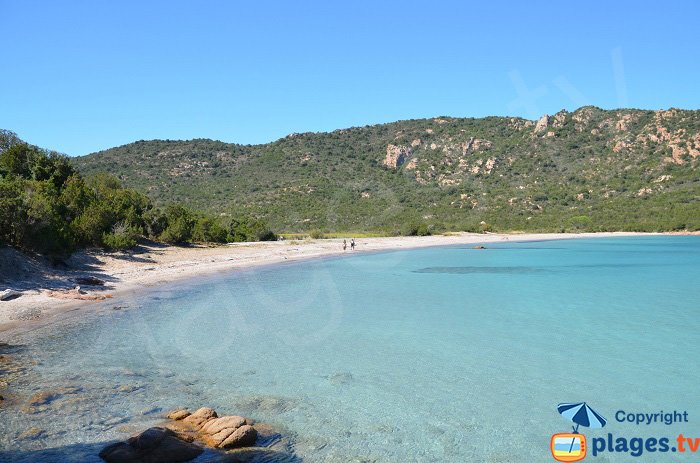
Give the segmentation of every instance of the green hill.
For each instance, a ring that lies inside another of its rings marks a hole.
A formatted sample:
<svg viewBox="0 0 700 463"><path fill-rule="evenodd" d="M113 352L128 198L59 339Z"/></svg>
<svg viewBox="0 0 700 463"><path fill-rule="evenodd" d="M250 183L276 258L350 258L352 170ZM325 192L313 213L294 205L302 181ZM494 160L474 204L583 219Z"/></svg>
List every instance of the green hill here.
<svg viewBox="0 0 700 463"><path fill-rule="evenodd" d="M201 139L186 141L155 140L137 142L73 159L79 171L88 174L104 171L118 176L126 186L147 194L157 204L177 202L219 214L233 213L262 218L276 231L298 232L316 229L329 231L354 230L410 233L425 227L437 230L638 230L643 231L700 229L700 111L605 110L585 106L571 113L563 111L536 121L503 117L472 119L443 117L337 130L330 133L293 134L269 144L241 145Z"/></svg>

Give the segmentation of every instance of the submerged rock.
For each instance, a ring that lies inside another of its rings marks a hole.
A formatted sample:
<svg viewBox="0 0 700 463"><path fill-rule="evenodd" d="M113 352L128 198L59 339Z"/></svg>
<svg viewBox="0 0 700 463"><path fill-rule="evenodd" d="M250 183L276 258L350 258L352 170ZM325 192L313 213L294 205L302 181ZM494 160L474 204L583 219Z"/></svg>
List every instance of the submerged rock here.
<svg viewBox="0 0 700 463"><path fill-rule="evenodd" d="M30 406L36 406L49 404L52 401L61 396L61 394L55 392L49 391L44 391L35 394L30 398L29 403Z"/></svg>
<svg viewBox="0 0 700 463"><path fill-rule="evenodd" d="M143 389L143 385L133 384L124 384L126 385L121 385L117 386L117 391L121 393L130 393Z"/></svg>
<svg viewBox="0 0 700 463"><path fill-rule="evenodd" d="M264 412L271 412L279 414L290 411L297 408L298 404L295 400L283 397L271 396L252 396L243 399L237 402L237 407L249 413Z"/></svg>
<svg viewBox="0 0 700 463"><path fill-rule="evenodd" d="M162 412L162 408L158 407L152 407L154 408L145 409L140 411L140 415L145 416L151 415Z"/></svg>
<svg viewBox="0 0 700 463"><path fill-rule="evenodd" d="M36 427L32 427L21 433L18 437L19 440L33 440L42 438L46 436L46 431L42 429Z"/></svg>
<svg viewBox="0 0 700 463"><path fill-rule="evenodd" d="M353 375L348 372L344 372L340 373L335 373L327 377L330 382L335 385L343 385L351 383L353 380Z"/></svg>
<svg viewBox="0 0 700 463"><path fill-rule="evenodd" d="M63 398L68 395L74 395L82 392L82 388L77 386L67 386L63 387L58 387L38 392L31 396L26 407L24 407L24 411L28 413L33 413L51 405L56 401Z"/></svg>

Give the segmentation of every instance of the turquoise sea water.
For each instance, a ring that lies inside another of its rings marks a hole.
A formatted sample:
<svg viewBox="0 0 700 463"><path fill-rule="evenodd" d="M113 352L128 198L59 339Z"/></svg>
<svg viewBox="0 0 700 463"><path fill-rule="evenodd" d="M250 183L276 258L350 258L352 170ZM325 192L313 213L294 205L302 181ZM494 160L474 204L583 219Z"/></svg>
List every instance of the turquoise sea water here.
<svg viewBox="0 0 700 463"><path fill-rule="evenodd" d="M43 329L42 338L28 343L20 355L35 363L17 386L27 396L46 389L73 386L80 389L31 414L14 407L0 408L0 461L100 461L95 455L106 441L127 438L129 429L141 429L160 420L161 411L180 406L212 406L221 412L243 414L271 424L293 440L295 453L304 462L552 462L549 444L552 433L571 431L569 423L556 412L557 403L586 401L609 421L605 429L583 430L589 439L613 433L614 438L700 436L700 369L700 237L643 237L494 244L484 251L465 246L355 255L240 272L162 288L120 303L124 308L90 316L59 330ZM617 410L631 412L688 411L689 423L640 425L616 422ZM606 452L590 460L605 462L644 461L694 461L699 455L646 452L641 458ZM18 435L33 425L45 431L37 440L19 440Z"/></svg>

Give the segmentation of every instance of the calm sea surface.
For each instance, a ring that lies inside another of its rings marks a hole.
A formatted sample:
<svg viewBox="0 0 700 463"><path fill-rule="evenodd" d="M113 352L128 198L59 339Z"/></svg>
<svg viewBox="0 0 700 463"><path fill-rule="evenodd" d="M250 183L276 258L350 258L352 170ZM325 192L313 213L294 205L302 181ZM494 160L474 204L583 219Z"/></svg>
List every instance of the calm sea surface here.
<svg viewBox="0 0 700 463"><path fill-rule="evenodd" d="M609 421L605 429L582 429L589 439L613 433L614 438L700 436L700 237L646 237L493 244L487 250L453 247L348 256L235 273L150 291L130 300L110 302L109 309L58 329L43 329L40 338L17 348L30 367L15 386L22 397L58 387L68 392L45 407L21 410L21 405L0 407L0 461L101 461L95 456L103 444L158 422L163 411L179 406L211 406L223 413L246 415L273 425L292 440L296 455L305 462L552 462L548 443L553 433L571 431L570 424L556 412L558 402L586 402ZM689 423L640 425L616 422L617 410L631 412L688 411ZM648 453L638 460L625 454L605 452L594 460L603 462L656 461L690 461L700 456ZM34 426L42 431L36 439L19 439L19 435Z"/></svg>

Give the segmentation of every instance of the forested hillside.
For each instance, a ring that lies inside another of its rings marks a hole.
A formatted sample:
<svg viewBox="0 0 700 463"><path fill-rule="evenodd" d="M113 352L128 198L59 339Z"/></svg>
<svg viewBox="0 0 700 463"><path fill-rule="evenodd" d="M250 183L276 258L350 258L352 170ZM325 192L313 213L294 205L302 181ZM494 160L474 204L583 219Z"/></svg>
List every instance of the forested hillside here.
<svg viewBox="0 0 700 463"><path fill-rule="evenodd" d="M147 238L178 244L201 241L206 242L218 242L275 239L274 235L261 221L245 217L218 216L192 211L178 204L170 204L162 208L154 207L150 199L143 194L123 187L118 179L105 173L84 176L76 172L69 158L63 155L27 144L10 131L0 130L0 245L9 245L27 251L36 252L60 259L68 255L77 248L94 247L122 250L134 247L139 240Z"/></svg>
<svg viewBox="0 0 700 463"><path fill-rule="evenodd" d="M238 145L209 140L172 141L166 140L141 141L74 159L77 169L87 175L105 171L118 177L125 185L148 195L158 205L178 202L217 214L240 214L266 220L274 230L297 232L317 229L328 231L355 230L400 233L449 230L494 230L591 231L632 230L647 231L700 229L700 111L605 110L585 106L572 113L563 111L536 121L502 117L467 119L444 117L338 130L333 132L293 134L265 145Z"/></svg>

